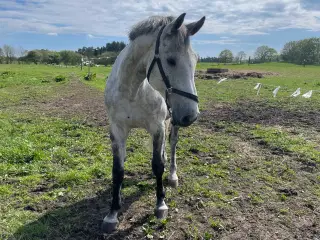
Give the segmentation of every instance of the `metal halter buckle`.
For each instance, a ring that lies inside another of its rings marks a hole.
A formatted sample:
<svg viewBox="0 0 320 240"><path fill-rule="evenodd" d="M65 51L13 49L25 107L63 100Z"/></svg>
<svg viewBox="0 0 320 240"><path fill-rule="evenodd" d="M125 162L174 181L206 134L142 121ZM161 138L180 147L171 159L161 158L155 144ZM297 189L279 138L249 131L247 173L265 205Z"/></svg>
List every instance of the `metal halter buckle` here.
<svg viewBox="0 0 320 240"><path fill-rule="evenodd" d="M168 95L169 93L169 96L172 92L172 87L166 89Z"/></svg>
<svg viewBox="0 0 320 240"><path fill-rule="evenodd" d="M155 54L154 57L155 59L159 59L159 54Z"/></svg>

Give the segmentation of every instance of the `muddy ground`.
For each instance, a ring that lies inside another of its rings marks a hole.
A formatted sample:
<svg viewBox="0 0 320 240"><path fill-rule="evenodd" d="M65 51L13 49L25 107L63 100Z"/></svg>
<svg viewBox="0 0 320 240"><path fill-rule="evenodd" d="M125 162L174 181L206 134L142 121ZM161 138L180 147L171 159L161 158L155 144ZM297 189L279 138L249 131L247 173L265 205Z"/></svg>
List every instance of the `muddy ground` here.
<svg viewBox="0 0 320 240"><path fill-rule="evenodd" d="M222 78L235 79L239 79L258 78L263 78L266 76L276 76L280 74L273 72L258 71L238 70L230 70L229 68L228 72L218 73L214 73L216 74L209 73L205 70L197 70L195 76L199 79L210 80L215 79L213 80L218 80Z"/></svg>

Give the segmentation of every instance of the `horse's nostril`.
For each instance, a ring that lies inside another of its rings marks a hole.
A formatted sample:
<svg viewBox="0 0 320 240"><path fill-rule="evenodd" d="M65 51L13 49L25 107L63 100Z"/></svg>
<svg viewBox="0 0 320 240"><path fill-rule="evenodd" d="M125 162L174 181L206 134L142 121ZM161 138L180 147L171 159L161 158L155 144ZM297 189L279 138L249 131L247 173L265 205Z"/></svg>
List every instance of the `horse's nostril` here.
<svg viewBox="0 0 320 240"><path fill-rule="evenodd" d="M188 115L184 117L181 119L181 125L184 126L188 126L192 124L197 118L197 115Z"/></svg>

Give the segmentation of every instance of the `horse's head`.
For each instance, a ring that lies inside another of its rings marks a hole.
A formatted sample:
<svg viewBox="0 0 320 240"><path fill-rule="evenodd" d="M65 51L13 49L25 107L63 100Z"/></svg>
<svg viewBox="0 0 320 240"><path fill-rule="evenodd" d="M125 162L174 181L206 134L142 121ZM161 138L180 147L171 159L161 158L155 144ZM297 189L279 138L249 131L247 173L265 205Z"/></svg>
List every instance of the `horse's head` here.
<svg viewBox="0 0 320 240"><path fill-rule="evenodd" d="M201 18L199 21L188 24L187 25L183 24L185 13L184 13L161 29L158 35L157 43L153 49L154 63L150 62L149 67L148 75L152 73L152 79L150 79L152 86L162 93L165 97L168 105L172 111L172 120L175 125L184 126L189 126L197 119L199 112L196 89L194 80L194 76L197 60L197 56L192 49L190 42L190 36L196 34L203 25L205 17Z"/></svg>

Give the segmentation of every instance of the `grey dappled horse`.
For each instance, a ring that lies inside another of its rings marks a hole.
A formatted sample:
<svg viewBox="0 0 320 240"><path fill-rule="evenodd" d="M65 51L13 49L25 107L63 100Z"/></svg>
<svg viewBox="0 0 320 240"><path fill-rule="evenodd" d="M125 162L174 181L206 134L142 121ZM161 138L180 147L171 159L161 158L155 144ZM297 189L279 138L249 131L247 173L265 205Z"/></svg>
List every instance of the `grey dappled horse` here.
<svg viewBox="0 0 320 240"><path fill-rule="evenodd" d="M117 58L107 81L105 92L105 102L107 109L110 126L110 138L112 142L113 160L112 178L113 182L113 196L110 213L104 218L102 227L104 232L110 232L116 229L118 221L117 217L121 202L120 190L124 176L124 163L126 155L126 141L131 128L144 128L153 136L153 146L152 169L156 179L156 194L157 198L155 214L159 219L167 216L168 208L164 201L165 195L162 178L166 156L165 149L165 141L166 125L171 122L170 142L171 148L171 156L170 171L168 179L171 186L178 186L178 181L175 151L178 138L178 130L180 126L186 127L192 124L197 118L199 113L198 104L198 99L194 81L194 75L197 58L190 45L190 37L199 31L205 20L205 16L195 23L183 24L185 12L177 18L156 16L149 18L136 24L129 34L130 42L122 51Z"/></svg>

